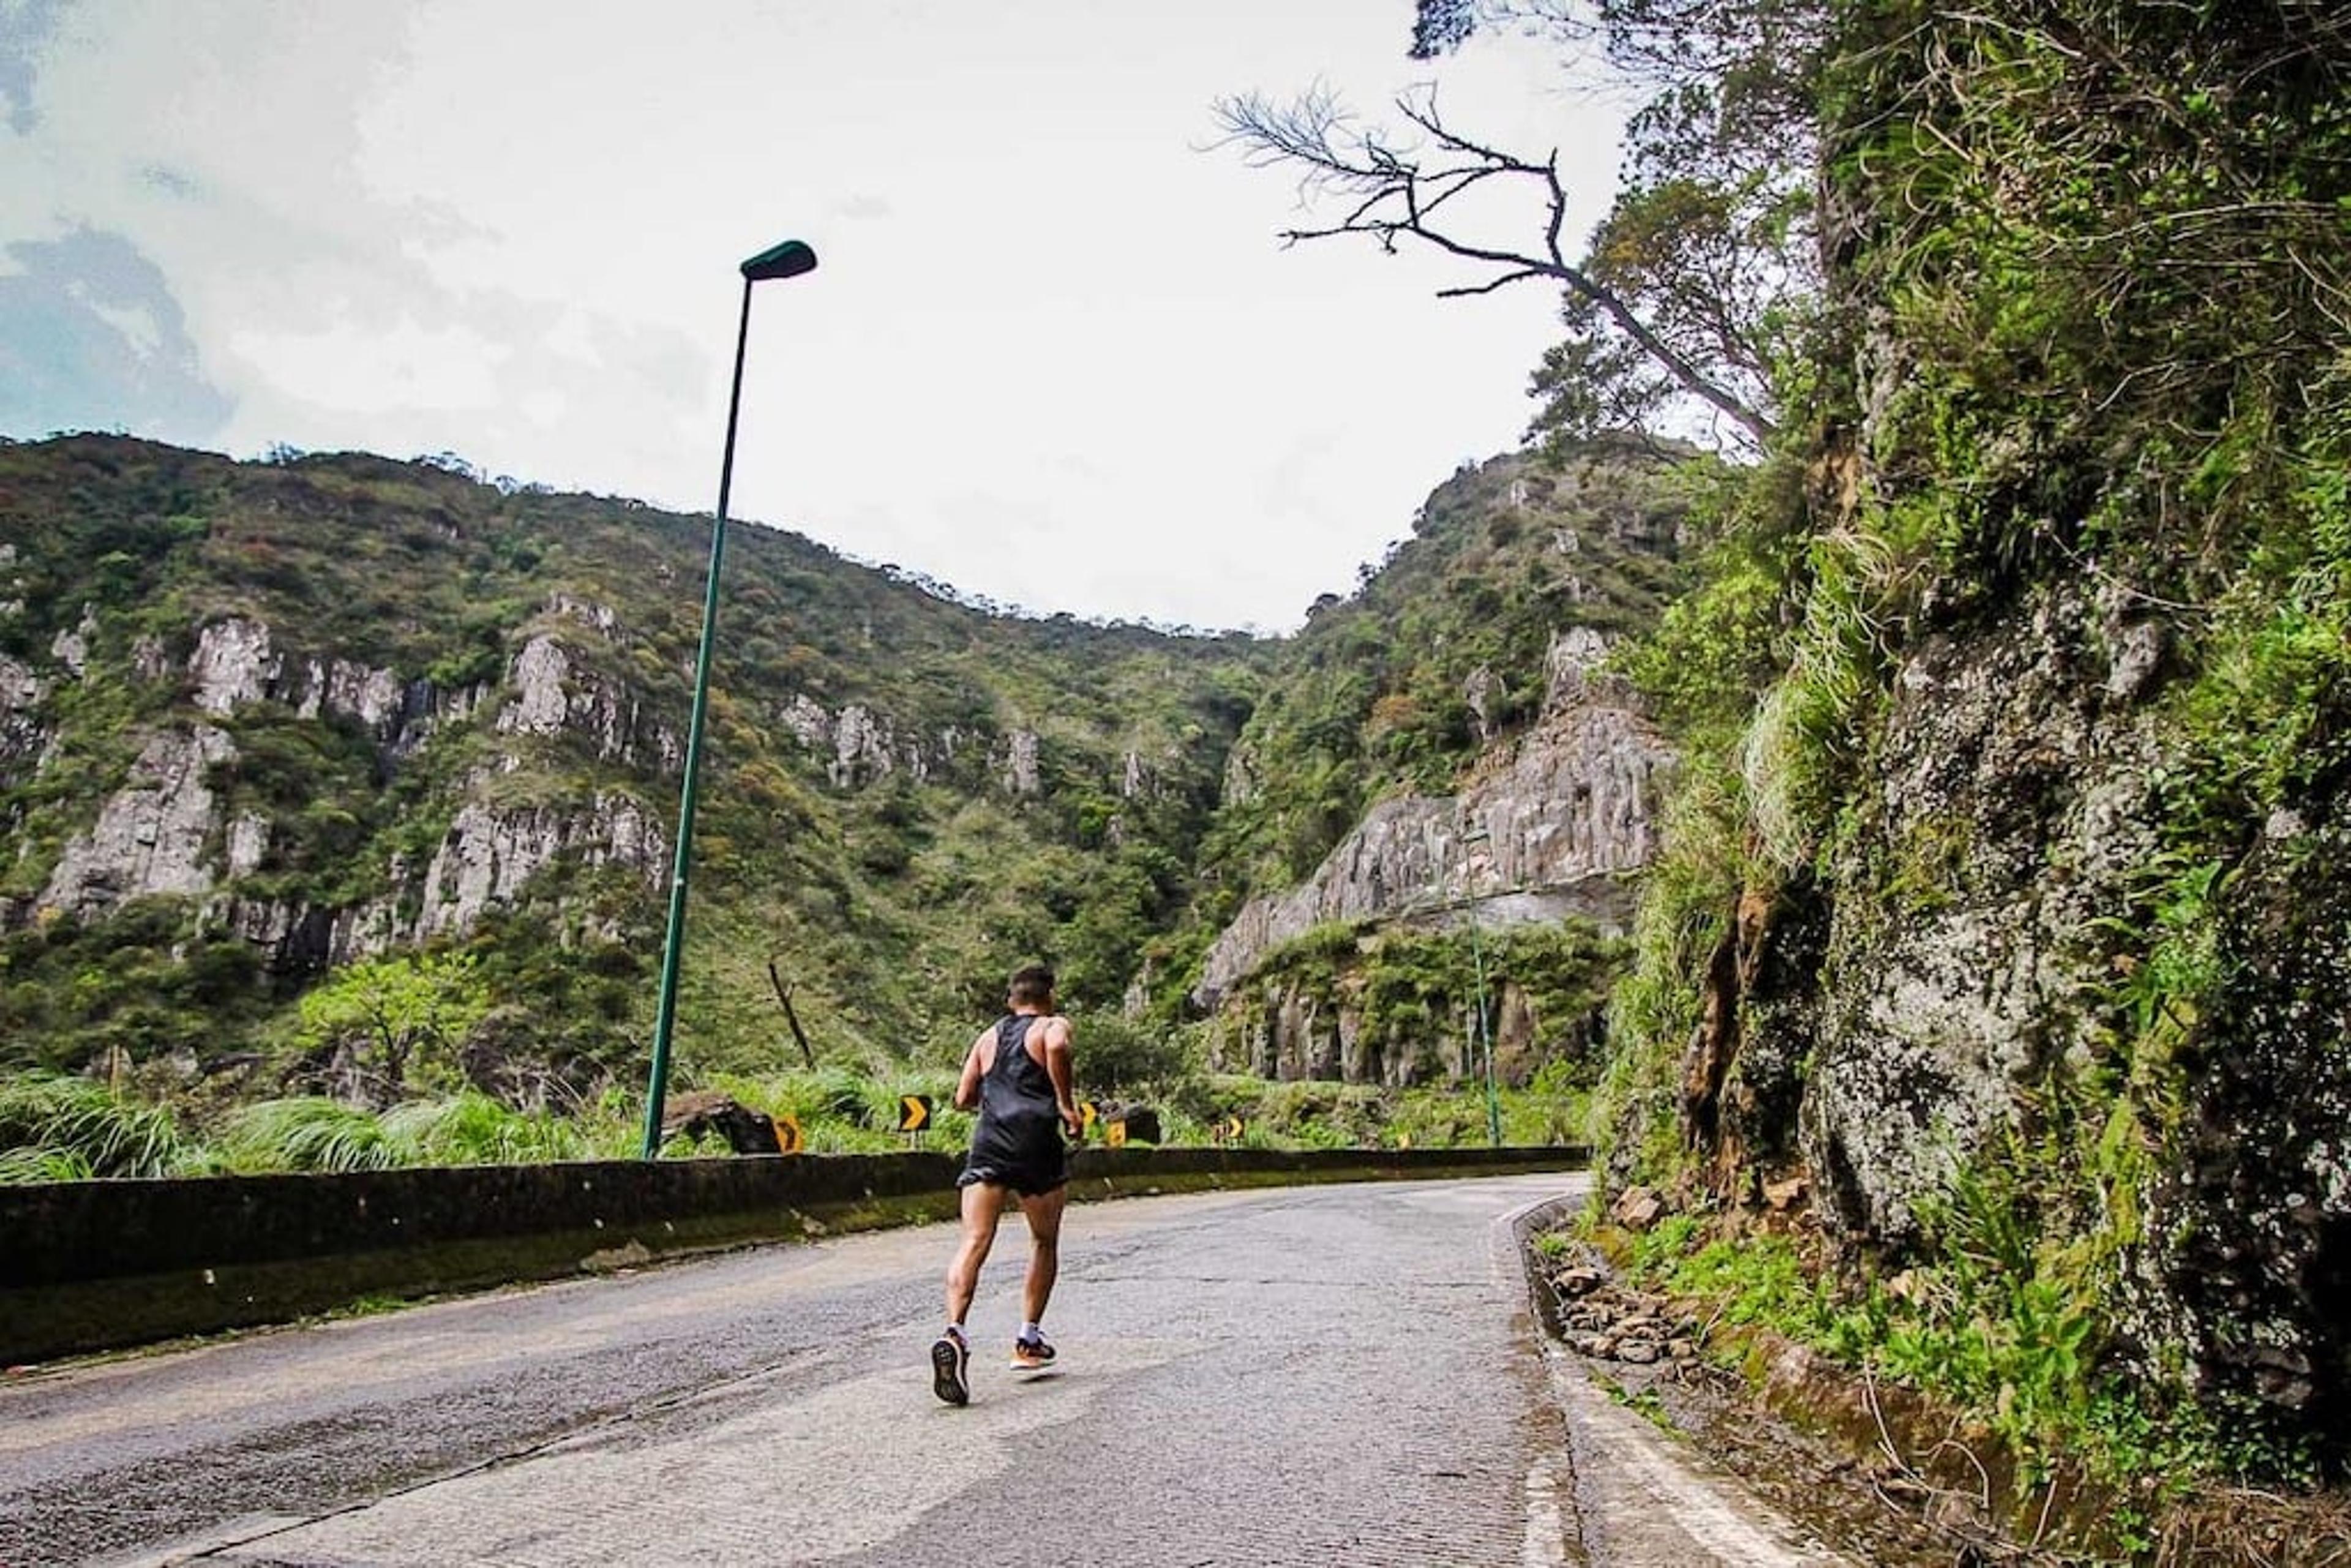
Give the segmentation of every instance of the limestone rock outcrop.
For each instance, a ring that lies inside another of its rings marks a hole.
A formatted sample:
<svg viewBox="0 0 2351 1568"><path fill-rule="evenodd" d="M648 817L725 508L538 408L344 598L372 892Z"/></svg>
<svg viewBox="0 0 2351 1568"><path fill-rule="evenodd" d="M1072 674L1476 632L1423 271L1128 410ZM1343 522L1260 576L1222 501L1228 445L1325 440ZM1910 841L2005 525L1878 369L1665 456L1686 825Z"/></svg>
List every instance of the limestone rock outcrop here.
<svg viewBox="0 0 2351 1568"><path fill-rule="evenodd" d="M355 720L387 753L402 758L417 751L439 726L466 718L486 695L480 686L444 691L425 678L402 680L394 671L328 653L290 660L266 622L235 615L199 626L187 666L191 702L204 712L225 718L247 704L281 702L307 720L331 714ZM162 645L151 642L135 652L135 665L145 678L160 679L168 672Z"/></svg>
<svg viewBox="0 0 2351 1568"><path fill-rule="evenodd" d="M901 772L917 783L947 774L971 747L971 737L959 727L948 725L929 737L902 733L891 717L860 703L847 703L835 712L802 692L783 706L779 716L784 727L806 747L824 757L826 776L834 788L848 790L862 789Z"/></svg>
<svg viewBox="0 0 2351 1568"><path fill-rule="evenodd" d="M1655 809L1674 754L1620 687L1593 674L1606 644L1594 633L1556 643L1552 710L1455 796L1395 796L1374 805L1303 884L1249 902L1210 946L1192 1000L1208 1011L1272 949L1324 923L1374 920L1474 921L1488 926L1580 916L1618 929L1630 918L1633 896L1625 880L1656 854Z"/></svg>
<svg viewBox="0 0 2351 1568"><path fill-rule="evenodd" d="M217 877L206 847L217 825L217 809L206 774L237 754L229 736L208 726L154 735L147 740L122 787L106 800L91 830L69 841L35 905L87 917L128 899L148 894L201 895L212 889Z"/></svg>
<svg viewBox="0 0 2351 1568"><path fill-rule="evenodd" d="M475 800L461 808L425 871L422 883L423 904L413 931L399 932L401 938L420 940L469 929L490 905L514 901L535 874L562 855L576 855L584 865L621 864L655 878L666 857L665 833L656 819L635 798L614 792L599 792L585 810L549 806L502 811Z"/></svg>
<svg viewBox="0 0 2351 1568"><path fill-rule="evenodd" d="M28 666L0 654L0 781L20 778L45 748L50 734L42 714L42 705L47 694L46 685Z"/></svg>
<svg viewBox="0 0 2351 1568"><path fill-rule="evenodd" d="M684 750L681 737L646 713L643 703L623 683L601 673L571 653L552 634L543 633L531 638L515 657L510 672L512 693L499 710L496 727L504 734L547 737L573 733L590 740L598 758L627 764L645 762L668 774L679 770Z"/></svg>
<svg viewBox="0 0 2351 1568"><path fill-rule="evenodd" d="M40 893L19 912L57 909L88 919L129 898L161 894L203 899L229 927L264 951L272 970L300 971L471 928L491 906L516 899L534 874L566 855L587 866L623 864L655 883L667 853L665 830L635 797L603 789L578 805L495 806L480 797L487 783L478 778L425 864L392 863L386 894L345 908L248 894L238 884L268 867L275 840L270 818L252 809L226 814L212 783L215 770L237 760L237 745L219 724L198 722L149 735L121 786L105 799L90 829L69 839ZM359 724L378 744L388 767L412 757L443 727L469 720L486 705L484 687L451 690L329 653L290 660L266 622L234 615L198 626L185 667L187 702L211 720L226 721L253 704L282 703L302 720L335 715ZM578 665L551 635L530 640L513 662L513 686L496 711L499 733L545 737L575 732L603 758L674 768L681 747L664 727L647 723L623 689ZM0 758L12 762L40 748L43 680L15 660L0 660ZM571 618L611 632L613 618L581 601L559 606ZM136 661L146 679L169 674L159 643Z"/></svg>

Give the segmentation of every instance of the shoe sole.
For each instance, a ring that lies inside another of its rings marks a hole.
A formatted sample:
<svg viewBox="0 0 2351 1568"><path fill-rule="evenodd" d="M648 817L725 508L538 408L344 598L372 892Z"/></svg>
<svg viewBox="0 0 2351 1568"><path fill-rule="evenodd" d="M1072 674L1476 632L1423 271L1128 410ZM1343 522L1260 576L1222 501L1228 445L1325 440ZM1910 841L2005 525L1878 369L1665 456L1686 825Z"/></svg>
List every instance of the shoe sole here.
<svg viewBox="0 0 2351 1568"><path fill-rule="evenodd" d="M1030 1372L1050 1370L1055 1364L1055 1358L1050 1356L1035 1359L1029 1359L1016 1354L1009 1362L1010 1370Z"/></svg>
<svg viewBox="0 0 2351 1568"><path fill-rule="evenodd" d="M942 1338L932 1345L931 1355L934 1370L934 1392L940 1400L952 1406L964 1406L968 1404L968 1389L964 1371L966 1354L950 1340Z"/></svg>

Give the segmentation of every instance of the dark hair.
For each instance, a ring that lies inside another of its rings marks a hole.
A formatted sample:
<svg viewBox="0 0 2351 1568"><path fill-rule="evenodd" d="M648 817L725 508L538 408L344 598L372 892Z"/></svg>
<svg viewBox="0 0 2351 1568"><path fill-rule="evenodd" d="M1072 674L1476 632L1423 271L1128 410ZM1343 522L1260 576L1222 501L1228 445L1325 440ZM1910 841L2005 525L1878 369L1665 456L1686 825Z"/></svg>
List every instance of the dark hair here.
<svg viewBox="0 0 2351 1568"><path fill-rule="evenodd" d="M1009 984L1009 999L1013 1005L1043 1006L1052 999L1056 980L1053 971L1044 965L1029 965L1019 969L1012 975Z"/></svg>

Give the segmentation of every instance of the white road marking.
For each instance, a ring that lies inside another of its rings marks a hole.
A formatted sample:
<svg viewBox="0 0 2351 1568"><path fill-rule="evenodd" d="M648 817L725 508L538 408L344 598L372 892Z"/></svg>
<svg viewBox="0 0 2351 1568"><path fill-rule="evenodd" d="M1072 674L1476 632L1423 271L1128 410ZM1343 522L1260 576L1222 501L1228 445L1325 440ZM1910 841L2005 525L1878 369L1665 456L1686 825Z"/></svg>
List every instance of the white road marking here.
<svg viewBox="0 0 2351 1568"><path fill-rule="evenodd" d="M1708 1475L1646 1420L1616 1406L1594 1385L1576 1358L1545 1340L1541 1349L1554 1397L1568 1425L1578 1477L1600 1500L1601 1525L1614 1538L1610 1560L1693 1567L1687 1552L1667 1543L1676 1536L1723 1563L1748 1568L1851 1568L1846 1563L1727 1478ZM1556 1198L1543 1198L1520 1205L1498 1218L1489 1233L1493 1270L1524 1298L1530 1288L1515 1228L1520 1218ZM1559 1561L1535 1557L1536 1512L1547 1500L1555 1521L1560 1518L1556 1482L1542 1490L1532 1474L1529 1477L1527 1564ZM1554 1529L1553 1540L1564 1539L1564 1529ZM1587 1178L1573 1178L1580 1190Z"/></svg>
<svg viewBox="0 0 2351 1568"><path fill-rule="evenodd" d="M1526 1479L1526 1526L1522 1555L1523 1568L1564 1568L1566 1528L1552 1465L1541 1462L1530 1470Z"/></svg>

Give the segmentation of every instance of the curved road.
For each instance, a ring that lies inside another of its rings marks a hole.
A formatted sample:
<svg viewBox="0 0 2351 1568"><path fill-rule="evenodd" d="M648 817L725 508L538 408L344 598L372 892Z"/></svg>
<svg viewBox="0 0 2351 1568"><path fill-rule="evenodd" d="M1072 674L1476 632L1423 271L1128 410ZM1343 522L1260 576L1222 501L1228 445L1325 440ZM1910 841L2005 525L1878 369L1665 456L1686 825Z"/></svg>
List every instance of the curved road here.
<svg viewBox="0 0 2351 1568"><path fill-rule="evenodd" d="M1063 1354L1054 1374L1025 1378L1004 1368L1026 1243L1016 1218L1004 1228L974 1312L973 1405L954 1410L933 1400L925 1356L952 1230L936 1226L744 1252L622 1276L523 1290L24 1377L0 1389L0 1563L589 1566L814 1562L847 1564L1672 1564L1831 1561L1687 1469L1643 1423L1611 1406L1536 1339L1508 1219L1531 1205L1581 1193L1583 1177L1549 1176L1161 1197L1072 1207L1050 1327Z"/></svg>

